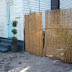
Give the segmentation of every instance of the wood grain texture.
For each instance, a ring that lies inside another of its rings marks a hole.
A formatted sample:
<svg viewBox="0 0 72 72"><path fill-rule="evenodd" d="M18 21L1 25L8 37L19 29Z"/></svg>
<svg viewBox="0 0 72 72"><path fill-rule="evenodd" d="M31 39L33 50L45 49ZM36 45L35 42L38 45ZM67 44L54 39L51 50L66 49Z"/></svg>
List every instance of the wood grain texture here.
<svg viewBox="0 0 72 72"><path fill-rule="evenodd" d="M46 17L45 21L46 19L45 24L46 27L45 28L45 46L44 55L51 58L55 59L59 59L64 61L67 62L72 62L72 9L66 9L64 10L58 10L46 11Z"/></svg>
<svg viewBox="0 0 72 72"><path fill-rule="evenodd" d="M42 28L43 30L42 25L42 13L40 12L41 13L31 14L27 16L25 16L25 48L27 52L40 56L43 56L43 33Z"/></svg>

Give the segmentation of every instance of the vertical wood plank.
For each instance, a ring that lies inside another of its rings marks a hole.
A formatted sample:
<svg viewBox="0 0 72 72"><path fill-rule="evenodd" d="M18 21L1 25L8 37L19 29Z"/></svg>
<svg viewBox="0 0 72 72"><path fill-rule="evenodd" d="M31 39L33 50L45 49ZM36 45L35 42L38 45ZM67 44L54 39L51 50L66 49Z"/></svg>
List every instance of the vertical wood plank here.
<svg viewBox="0 0 72 72"><path fill-rule="evenodd" d="M39 56L43 56L43 34L42 21L42 12L39 13L27 15L29 16L29 18L28 20L26 15L26 19L25 22L26 20L25 27L26 27L25 30L25 41L26 51L32 54L38 55ZM28 22L29 22L29 23L28 24Z"/></svg>

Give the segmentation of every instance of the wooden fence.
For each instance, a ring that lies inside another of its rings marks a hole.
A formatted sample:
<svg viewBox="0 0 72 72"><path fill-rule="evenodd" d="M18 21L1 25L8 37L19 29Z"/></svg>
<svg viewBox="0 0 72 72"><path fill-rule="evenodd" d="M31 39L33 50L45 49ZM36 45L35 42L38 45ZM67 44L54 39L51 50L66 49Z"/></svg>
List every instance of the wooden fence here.
<svg viewBox="0 0 72 72"><path fill-rule="evenodd" d="M66 62L72 62L72 9L66 9L64 10L58 10L46 11L45 16L45 45L44 52L44 56L50 57L50 58L62 60ZM42 25L42 14L41 12L39 13L27 15L25 17L25 50L30 53L35 54L39 56L43 56L43 33L42 28L43 30Z"/></svg>
<svg viewBox="0 0 72 72"><path fill-rule="evenodd" d="M25 50L30 53L35 54L39 56L43 56L43 37L42 24L42 13L41 12L39 13L27 15L25 17Z"/></svg>
<svg viewBox="0 0 72 72"><path fill-rule="evenodd" d="M58 10L46 11L46 16L45 14L46 18L45 16L46 19L45 24L46 22L45 27L45 46L44 55L48 57L56 59L60 59L66 62L72 62L72 9L66 9L68 10L64 9L66 10Z"/></svg>

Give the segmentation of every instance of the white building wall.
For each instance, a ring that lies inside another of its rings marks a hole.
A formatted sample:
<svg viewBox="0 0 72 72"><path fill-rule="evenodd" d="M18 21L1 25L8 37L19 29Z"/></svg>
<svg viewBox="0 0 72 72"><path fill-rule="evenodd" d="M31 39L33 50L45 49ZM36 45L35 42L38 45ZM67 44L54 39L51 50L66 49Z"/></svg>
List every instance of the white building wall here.
<svg viewBox="0 0 72 72"><path fill-rule="evenodd" d="M27 14L31 13L30 12L30 10L34 12L34 11L37 12L42 12L42 17L43 21L42 19L43 23L42 21L43 25L43 29L45 29L45 10L51 10L51 0L40 0L40 3L39 0L23 0L23 7L24 7L23 11L24 15Z"/></svg>
<svg viewBox="0 0 72 72"><path fill-rule="evenodd" d="M40 0L40 10L42 13L42 20L43 26L43 30L45 30L45 10L51 10L51 0Z"/></svg>
<svg viewBox="0 0 72 72"><path fill-rule="evenodd" d="M8 37L7 24L7 14L6 10L7 12L6 5L6 0L0 0L0 37L4 37L7 38Z"/></svg>
<svg viewBox="0 0 72 72"><path fill-rule="evenodd" d="M23 0L23 10L24 14L29 14L31 10L32 11L39 12L39 0Z"/></svg>
<svg viewBox="0 0 72 72"><path fill-rule="evenodd" d="M43 21L43 27L45 30L45 10L50 10L51 9L50 5L51 7L51 2L50 1L52 0L40 0L40 6L39 4L39 0L14 0L14 12L15 14L15 20L19 21L18 22L18 24L17 28L18 32L16 36L17 36L18 40L24 40L24 16L25 14L29 14L31 9L31 11L39 12L39 11L43 13L43 17L42 15L43 19L42 17ZM0 37L8 38L8 24L7 26L8 22L8 18L7 20L8 17L7 16L7 3L10 1L10 2L13 1L13 0L7 0L9 1L5 0L0 0L0 31L1 29L0 33Z"/></svg>
<svg viewBox="0 0 72 72"><path fill-rule="evenodd" d="M17 28L18 32L16 36L17 36L18 40L24 40L24 32L23 34L24 30L24 20L23 22L24 18L24 15L22 10L23 8L23 1L21 0L14 0L14 7L15 19L16 20L18 21L18 24ZM7 3L13 1L13 0L0 0L0 31L1 29L0 33L0 37L8 38L8 24L7 26L8 22L7 9Z"/></svg>
<svg viewBox="0 0 72 72"><path fill-rule="evenodd" d="M60 0L60 8L63 9L67 9L72 8L72 0Z"/></svg>
<svg viewBox="0 0 72 72"><path fill-rule="evenodd" d="M14 4L15 12L15 20L19 21L18 22L17 29L16 27L17 31L18 31L16 37L17 35L18 40L24 40L24 20L23 7L23 0L14 0Z"/></svg>

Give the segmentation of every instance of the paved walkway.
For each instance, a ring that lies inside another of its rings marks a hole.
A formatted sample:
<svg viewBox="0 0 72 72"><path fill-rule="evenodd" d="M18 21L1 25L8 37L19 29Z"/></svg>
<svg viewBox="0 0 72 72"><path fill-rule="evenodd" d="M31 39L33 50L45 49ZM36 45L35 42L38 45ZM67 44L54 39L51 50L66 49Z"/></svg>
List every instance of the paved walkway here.
<svg viewBox="0 0 72 72"><path fill-rule="evenodd" d="M36 56L25 52L26 53L4 53L6 54L0 53L0 72L72 72L72 64L63 63L63 62L56 60L54 60L43 57Z"/></svg>

